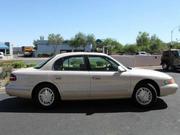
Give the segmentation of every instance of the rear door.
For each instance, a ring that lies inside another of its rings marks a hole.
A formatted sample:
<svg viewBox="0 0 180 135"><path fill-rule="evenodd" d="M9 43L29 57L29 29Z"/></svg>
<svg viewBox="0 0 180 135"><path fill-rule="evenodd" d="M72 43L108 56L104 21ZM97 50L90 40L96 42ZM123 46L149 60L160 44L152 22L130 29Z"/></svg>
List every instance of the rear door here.
<svg viewBox="0 0 180 135"><path fill-rule="evenodd" d="M54 63L54 71L52 76L53 76L55 82L60 86L62 98L67 99L88 99L90 96L90 78L88 70L87 72L87 67L86 62L84 56L72 56L70 57L62 58L58 60Z"/></svg>

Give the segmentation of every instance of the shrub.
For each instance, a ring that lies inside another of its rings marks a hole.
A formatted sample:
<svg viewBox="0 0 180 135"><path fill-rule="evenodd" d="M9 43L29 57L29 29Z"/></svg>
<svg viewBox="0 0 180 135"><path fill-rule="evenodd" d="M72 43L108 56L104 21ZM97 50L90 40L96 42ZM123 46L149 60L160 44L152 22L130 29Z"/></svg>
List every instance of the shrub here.
<svg viewBox="0 0 180 135"><path fill-rule="evenodd" d="M38 54L38 57L48 57L53 56L53 54Z"/></svg>
<svg viewBox="0 0 180 135"><path fill-rule="evenodd" d="M26 65L23 61L19 61L17 62L13 62L12 65L13 68L22 68L26 67Z"/></svg>
<svg viewBox="0 0 180 135"><path fill-rule="evenodd" d="M32 67L36 65L35 63L26 64L22 61L2 61L4 62L0 62L0 67L2 68L2 72L0 72L0 85L3 86L7 84L11 73L13 68L19 68Z"/></svg>
<svg viewBox="0 0 180 135"><path fill-rule="evenodd" d="M37 65L34 63L29 63L31 64L26 64L26 67L33 67Z"/></svg>
<svg viewBox="0 0 180 135"><path fill-rule="evenodd" d="M4 67L3 66L2 71L0 74L0 79L4 79L10 76L11 70L12 72L12 67Z"/></svg>

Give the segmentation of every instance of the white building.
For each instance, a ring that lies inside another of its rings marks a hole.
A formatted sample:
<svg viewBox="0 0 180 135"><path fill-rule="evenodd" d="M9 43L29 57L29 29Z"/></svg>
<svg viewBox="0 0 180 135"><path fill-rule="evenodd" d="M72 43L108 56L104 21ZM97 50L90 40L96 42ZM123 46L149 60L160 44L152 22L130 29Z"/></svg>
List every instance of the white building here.
<svg viewBox="0 0 180 135"><path fill-rule="evenodd" d="M70 52L74 51L75 52L80 51L91 52L92 50L92 46L91 44L86 46L85 48L82 47L74 48L70 46L68 41L64 41L62 44L58 45L52 45L48 43L48 40L44 40L42 37L41 39L36 41L36 47L35 56L40 56L38 55L46 54L51 55L55 53L56 54L62 53L65 52Z"/></svg>

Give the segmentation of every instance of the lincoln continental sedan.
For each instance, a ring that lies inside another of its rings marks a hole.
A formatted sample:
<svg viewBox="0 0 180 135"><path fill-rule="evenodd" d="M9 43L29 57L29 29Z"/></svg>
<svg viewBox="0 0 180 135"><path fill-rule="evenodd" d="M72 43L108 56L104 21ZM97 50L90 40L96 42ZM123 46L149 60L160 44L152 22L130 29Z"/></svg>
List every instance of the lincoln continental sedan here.
<svg viewBox="0 0 180 135"><path fill-rule="evenodd" d="M167 74L156 71L150 70L141 69L133 68L128 68L124 66L119 62L111 57L105 54L98 53L78 52L73 52L71 53L67 53L59 54L43 62L32 68L21 69L13 71L10 76L10 81L6 88L6 93L11 96L15 96L25 98L32 99L36 105L43 108L48 109L56 106L59 101L68 100L93 100L130 98L137 106L146 108L151 106L156 103L157 97L170 95L176 92L178 88L178 86L173 78Z"/></svg>

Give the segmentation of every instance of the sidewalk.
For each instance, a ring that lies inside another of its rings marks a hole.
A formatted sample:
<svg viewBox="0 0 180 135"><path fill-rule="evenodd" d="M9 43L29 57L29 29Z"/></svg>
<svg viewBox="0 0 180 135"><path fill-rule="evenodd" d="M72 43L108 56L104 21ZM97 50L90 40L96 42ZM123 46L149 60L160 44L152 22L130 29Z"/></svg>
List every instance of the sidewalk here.
<svg viewBox="0 0 180 135"><path fill-rule="evenodd" d="M148 69L154 70L157 69L162 69L162 67L160 66L142 66L140 67L135 67L135 68Z"/></svg>

